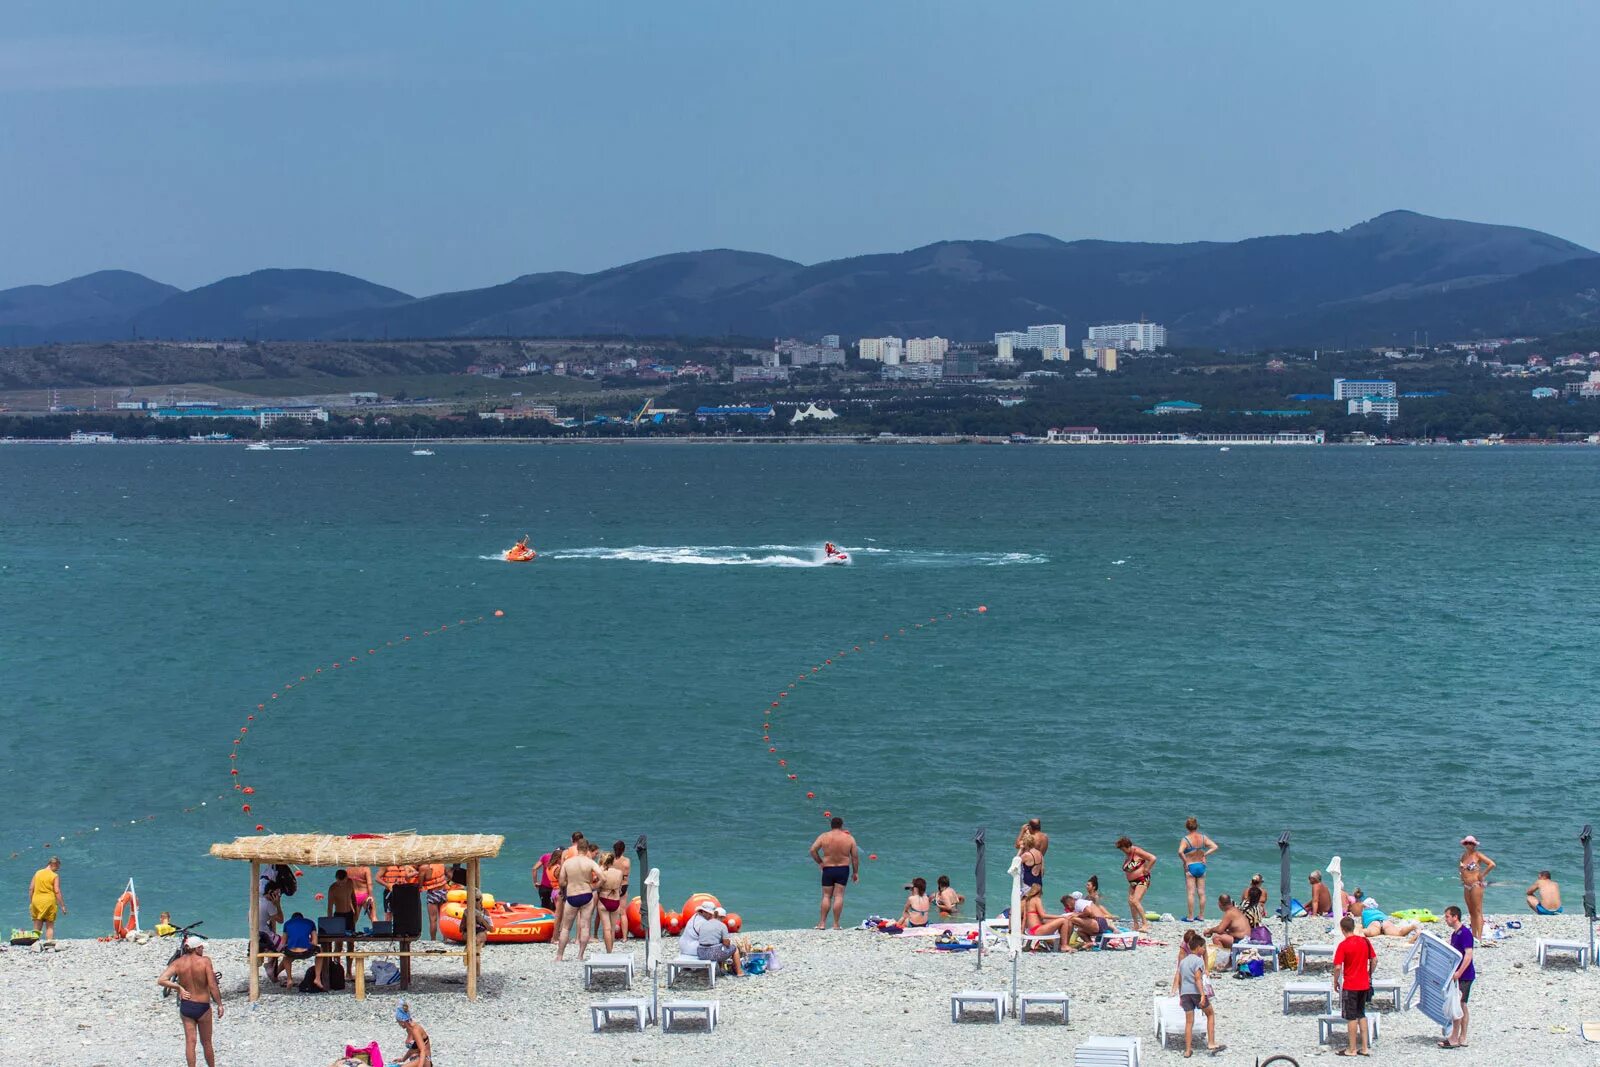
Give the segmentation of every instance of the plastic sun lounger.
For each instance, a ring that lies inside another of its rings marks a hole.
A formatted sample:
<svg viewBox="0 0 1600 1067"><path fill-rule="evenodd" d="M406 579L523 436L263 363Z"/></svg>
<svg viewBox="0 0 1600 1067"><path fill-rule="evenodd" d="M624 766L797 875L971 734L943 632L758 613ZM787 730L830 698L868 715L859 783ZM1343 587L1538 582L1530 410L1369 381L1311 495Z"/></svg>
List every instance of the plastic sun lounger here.
<svg viewBox="0 0 1600 1067"><path fill-rule="evenodd" d="M1168 1040L1173 1037L1181 1038L1184 1032L1186 1018L1178 997L1172 996L1162 997L1152 997L1152 1007L1155 1032L1158 1043L1164 1047ZM1204 1037L1207 1031L1207 1025L1205 1015L1197 1009L1194 1013L1193 1031L1196 1038Z"/></svg>
<svg viewBox="0 0 1600 1067"><path fill-rule="evenodd" d="M583 962L584 989L591 988L595 975L599 972L618 972L624 976L625 986L630 987L634 976L635 959L632 953L618 953L606 954L602 953L590 957Z"/></svg>
<svg viewBox="0 0 1600 1067"><path fill-rule="evenodd" d="M1035 1006L1060 1009L1062 1026L1070 1022L1070 1008L1068 995L1064 992L1034 992L1032 993L1019 993L1017 999L1017 1014L1019 1025L1026 1025L1028 1008Z"/></svg>
<svg viewBox="0 0 1600 1067"><path fill-rule="evenodd" d="M595 1002L590 1005L593 1029L595 1033L601 1032L603 1026L609 1023L612 1014L626 1014L633 1016L639 1032L643 1032L648 1021L652 1018L651 1001L647 999L615 999L606 1001Z"/></svg>
<svg viewBox="0 0 1600 1067"><path fill-rule="evenodd" d="M1073 1067L1140 1067L1141 1042L1136 1038L1093 1035L1080 1042L1074 1051Z"/></svg>
<svg viewBox="0 0 1600 1067"><path fill-rule="evenodd" d="M959 1022L962 1011L970 1005L993 1009L993 1021L998 1024L1002 1021L1009 1006L1009 994L1003 991L965 990L951 995L951 1019L953 1023Z"/></svg>
<svg viewBox="0 0 1600 1067"><path fill-rule="evenodd" d="M1415 975L1402 1003L1409 1005L1414 999L1419 1011L1443 1029L1447 1029L1453 1024L1445 1009L1450 989L1455 984L1451 977L1462 960L1462 954L1445 941L1430 933L1423 931L1404 961L1402 974Z"/></svg>
<svg viewBox="0 0 1600 1067"><path fill-rule="evenodd" d="M1536 961L1541 968L1547 966L1553 953L1573 953L1580 969L1586 969L1588 964L1588 944L1584 942L1545 938L1536 939L1535 956Z"/></svg>
<svg viewBox="0 0 1600 1067"><path fill-rule="evenodd" d="M1297 958L1297 973L1304 973L1309 957L1325 958L1331 963L1337 946L1329 944L1303 944L1296 946Z"/></svg>
<svg viewBox="0 0 1600 1067"><path fill-rule="evenodd" d="M1348 1035L1347 1023L1342 1014L1330 1013L1318 1016L1318 1045L1330 1044L1333 1033ZM1382 1015L1365 1015L1369 1029L1369 1039L1372 1044L1377 1044L1379 1040L1380 1022Z"/></svg>
<svg viewBox="0 0 1600 1067"><path fill-rule="evenodd" d="M1246 940L1236 942L1229 950L1228 968L1234 967L1240 954L1247 950L1254 950L1265 966L1276 972L1280 969L1279 958L1279 946L1273 942L1259 942Z"/></svg>
<svg viewBox="0 0 1600 1067"><path fill-rule="evenodd" d="M667 986L671 987L682 971L703 971L707 976L710 989L715 987L717 964L713 961L680 955L674 959L667 959L662 961L667 969Z"/></svg>
<svg viewBox="0 0 1600 1067"><path fill-rule="evenodd" d="M660 1005L662 1032L671 1031L673 1020L681 1013L700 1013L705 1016L707 1032L714 1033L719 1016L719 1001L706 1000L708 1001L674 1001L664 1002Z"/></svg>
<svg viewBox="0 0 1600 1067"><path fill-rule="evenodd" d="M1319 982L1290 982L1285 984L1282 991L1283 1014L1290 1014L1291 1000L1295 997L1321 997L1323 1014L1331 1012L1333 1004L1333 989L1331 981Z"/></svg>

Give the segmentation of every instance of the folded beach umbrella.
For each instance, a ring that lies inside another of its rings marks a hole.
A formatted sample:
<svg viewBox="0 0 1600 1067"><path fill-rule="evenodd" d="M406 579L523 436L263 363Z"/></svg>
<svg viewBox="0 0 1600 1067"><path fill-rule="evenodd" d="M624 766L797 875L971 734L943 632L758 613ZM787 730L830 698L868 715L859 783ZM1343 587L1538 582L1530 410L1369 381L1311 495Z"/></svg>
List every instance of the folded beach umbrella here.
<svg viewBox="0 0 1600 1067"><path fill-rule="evenodd" d="M1583 907L1589 934L1589 962L1595 962L1595 937L1596 899L1592 850L1592 827L1588 824L1584 824L1579 838L1583 848L1583 868L1584 882Z"/></svg>
<svg viewBox="0 0 1600 1067"><path fill-rule="evenodd" d="M1342 914L1341 900L1343 891L1342 864L1340 856L1333 856L1326 868L1326 873L1332 877L1331 899L1335 922L1339 919Z"/></svg>
<svg viewBox="0 0 1600 1067"><path fill-rule="evenodd" d="M974 895L976 920L979 933L979 951L975 953L976 961L976 969L981 970L983 953L987 950L985 945L984 924L986 917L986 828L979 826L975 832L974 841L976 848L976 863L974 875L975 889Z"/></svg>
<svg viewBox="0 0 1600 1067"><path fill-rule="evenodd" d="M658 968L662 953L662 942L660 896L660 869L651 868L645 880L645 892L642 904L645 911L647 928L645 970L652 975L652 1008L655 1013L655 1018L659 1019Z"/></svg>

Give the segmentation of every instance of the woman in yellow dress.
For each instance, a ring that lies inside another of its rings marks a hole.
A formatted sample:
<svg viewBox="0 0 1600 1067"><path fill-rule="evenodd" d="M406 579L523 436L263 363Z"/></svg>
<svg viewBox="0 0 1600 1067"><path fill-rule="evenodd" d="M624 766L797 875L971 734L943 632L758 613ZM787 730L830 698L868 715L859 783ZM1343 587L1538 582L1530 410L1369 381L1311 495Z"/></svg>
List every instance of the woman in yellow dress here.
<svg viewBox="0 0 1600 1067"><path fill-rule="evenodd" d="M67 910L61 890L59 877L60 861L58 857L52 857L46 865L35 873L30 884L30 915L35 933L42 931L44 940L54 940L54 927L58 914L64 915Z"/></svg>

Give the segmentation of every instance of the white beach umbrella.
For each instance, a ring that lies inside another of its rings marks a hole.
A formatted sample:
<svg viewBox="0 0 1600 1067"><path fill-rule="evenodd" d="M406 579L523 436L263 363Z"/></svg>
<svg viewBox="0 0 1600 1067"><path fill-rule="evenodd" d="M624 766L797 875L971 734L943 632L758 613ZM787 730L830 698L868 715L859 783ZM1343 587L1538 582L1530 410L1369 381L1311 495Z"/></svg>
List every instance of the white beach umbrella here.
<svg viewBox="0 0 1600 1067"><path fill-rule="evenodd" d="M1331 897L1334 920L1336 924L1343 913L1341 903L1343 888L1342 865L1340 856L1334 856L1327 865L1326 873L1332 877Z"/></svg>
<svg viewBox="0 0 1600 1067"><path fill-rule="evenodd" d="M651 868L644 882L645 891L642 903L647 931L645 970L652 975L652 1014L659 1011L659 999L657 973L662 951L662 935L660 917L660 873L658 868Z"/></svg>

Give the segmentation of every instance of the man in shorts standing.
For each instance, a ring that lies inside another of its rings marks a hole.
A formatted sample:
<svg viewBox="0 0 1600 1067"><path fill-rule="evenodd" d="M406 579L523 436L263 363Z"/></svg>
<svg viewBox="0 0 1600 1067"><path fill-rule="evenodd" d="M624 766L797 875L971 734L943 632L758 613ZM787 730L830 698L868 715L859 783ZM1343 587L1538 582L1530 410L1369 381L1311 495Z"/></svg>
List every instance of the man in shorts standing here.
<svg viewBox="0 0 1600 1067"><path fill-rule="evenodd" d="M860 856L854 837L844 830L843 818L835 816L831 818L830 829L819 836L810 848L810 855L820 868L822 895L817 929L825 929L831 907L834 929L839 929L847 882L858 881Z"/></svg>
<svg viewBox="0 0 1600 1067"><path fill-rule="evenodd" d="M197 940L187 943L188 951L172 962L158 979L158 985L179 993L181 1018L185 1034L187 1067L196 1067L196 1044L198 1039L208 1065L215 1066L215 1058L212 1037L213 1022L211 1008L214 1001L216 1019L221 1020L224 1011L222 999L210 961L203 955L203 942Z"/></svg>
<svg viewBox="0 0 1600 1067"><path fill-rule="evenodd" d="M1437 1043L1440 1048L1465 1048L1469 1016L1468 1004L1475 978L1474 953L1474 937L1470 926L1463 923L1462 912L1458 906L1452 905L1445 909L1445 921L1450 930L1450 944L1462 954L1462 961L1451 977L1458 983L1461 1006L1461 1016L1454 1021L1450 1035Z"/></svg>
<svg viewBox="0 0 1600 1067"><path fill-rule="evenodd" d="M1335 993L1340 995L1342 1015L1347 1024L1347 1048L1337 1054L1345 1057L1370 1054L1369 1022L1366 1016L1366 1008L1372 997L1372 978L1376 968L1376 954L1368 937L1356 933L1356 920L1347 914L1339 923L1344 935L1333 956L1333 981Z"/></svg>

